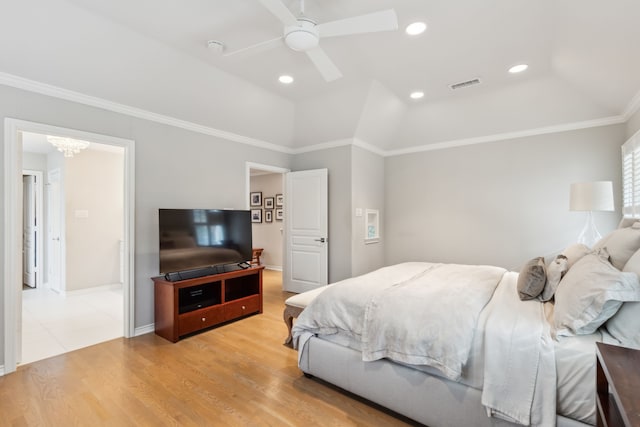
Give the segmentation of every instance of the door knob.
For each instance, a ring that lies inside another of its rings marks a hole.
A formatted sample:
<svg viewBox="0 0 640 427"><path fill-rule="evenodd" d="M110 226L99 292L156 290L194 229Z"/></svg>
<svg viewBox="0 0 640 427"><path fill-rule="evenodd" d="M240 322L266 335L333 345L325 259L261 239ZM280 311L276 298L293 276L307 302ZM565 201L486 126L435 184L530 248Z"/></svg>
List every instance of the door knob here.
<svg viewBox="0 0 640 427"><path fill-rule="evenodd" d="M324 243L326 241L325 238L322 238L318 239L313 240L321 243Z"/></svg>

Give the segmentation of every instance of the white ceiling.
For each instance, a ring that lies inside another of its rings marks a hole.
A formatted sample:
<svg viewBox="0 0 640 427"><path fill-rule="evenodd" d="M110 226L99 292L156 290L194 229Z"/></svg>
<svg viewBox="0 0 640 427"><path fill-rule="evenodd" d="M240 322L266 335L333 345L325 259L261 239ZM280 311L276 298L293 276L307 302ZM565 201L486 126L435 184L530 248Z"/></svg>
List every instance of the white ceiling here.
<svg viewBox="0 0 640 427"><path fill-rule="evenodd" d="M34 63L17 64L11 57L0 58L0 70L20 75L185 120L286 146L302 146L355 137L381 149L401 149L413 146L534 129L625 115L640 87L640 2L636 0L444 0L305 0L305 14L320 23L394 7L399 18L399 31L321 39L321 45L345 77L327 84L304 54L282 47L225 58L207 48L207 40L218 39L232 51L282 35L282 24L256 0L140 0L133 2L125 0L29 0L43 5L41 19L23 18L45 40L61 37L54 49L70 63L51 65L48 74L34 68ZM112 71L90 70L91 64L76 65L74 51L96 56L96 63L110 61ZM427 32L411 38L402 29L415 20L427 22ZM449 84L480 77L482 84L452 92ZM52 53L34 46L37 34L21 47L44 57ZM509 66L526 62L530 69L517 75L507 73ZM247 113L244 122L223 115L236 108ZM294 75L295 83L285 87L276 80L282 73ZM161 79L170 72L181 82L181 91ZM426 97L415 102L407 97L412 90L424 90ZM217 101L197 99L197 92L210 90ZM44 15L53 13L52 1L60 15L50 24ZM283 0L296 15L299 1ZM8 32L17 17L6 14ZM211 88L199 82L209 74ZM17 15L28 13L15 4ZM65 28L65 18L77 27ZM82 75L68 76L80 67ZM261 121L267 110L273 116ZM122 64L113 64L114 58L121 58ZM54 33L68 31L66 38ZM227 108L218 106L225 99ZM154 66L158 73L147 72ZM18 49L7 44L8 51Z"/></svg>

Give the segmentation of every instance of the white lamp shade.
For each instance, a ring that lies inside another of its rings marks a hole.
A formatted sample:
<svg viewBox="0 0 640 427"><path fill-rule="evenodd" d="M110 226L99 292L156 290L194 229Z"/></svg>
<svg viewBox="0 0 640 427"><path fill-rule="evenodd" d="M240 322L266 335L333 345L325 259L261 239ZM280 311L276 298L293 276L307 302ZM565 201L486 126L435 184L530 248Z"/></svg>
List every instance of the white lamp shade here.
<svg viewBox="0 0 640 427"><path fill-rule="evenodd" d="M572 183L570 189L570 211L614 211L613 186L611 181L598 181L596 182L588 182Z"/></svg>

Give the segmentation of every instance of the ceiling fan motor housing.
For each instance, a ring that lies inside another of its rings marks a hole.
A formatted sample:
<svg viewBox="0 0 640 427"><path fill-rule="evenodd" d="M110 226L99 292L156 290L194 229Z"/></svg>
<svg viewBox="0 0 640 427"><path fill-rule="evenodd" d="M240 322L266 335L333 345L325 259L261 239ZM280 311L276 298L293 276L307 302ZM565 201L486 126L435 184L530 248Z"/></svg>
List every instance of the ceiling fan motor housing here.
<svg viewBox="0 0 640 427"><path fill-rule="evenodd" d="M287 46L293 50L298 51L306 51L319 45L319 34L315 22L307 18L298 18L296 25L286 27L284 33L284 39Z"/></svg>

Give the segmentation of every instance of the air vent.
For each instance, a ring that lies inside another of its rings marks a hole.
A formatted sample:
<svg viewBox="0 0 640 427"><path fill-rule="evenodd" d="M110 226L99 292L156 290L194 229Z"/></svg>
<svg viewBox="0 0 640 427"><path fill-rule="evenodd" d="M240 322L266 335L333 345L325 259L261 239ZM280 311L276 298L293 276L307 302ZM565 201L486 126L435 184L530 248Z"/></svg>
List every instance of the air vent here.
<svg viewBox="0 0 640 427"><path fill-rule="evenodd" d="M464 88L475 85L480 84L481 82L479 78L475 78L470 80L462 82L451 84L450 87L453 90Z"/></svg>

